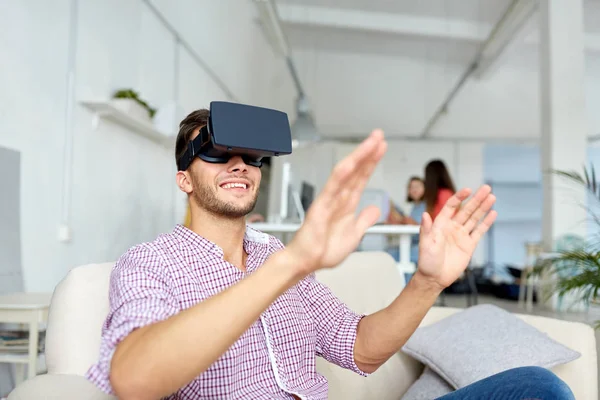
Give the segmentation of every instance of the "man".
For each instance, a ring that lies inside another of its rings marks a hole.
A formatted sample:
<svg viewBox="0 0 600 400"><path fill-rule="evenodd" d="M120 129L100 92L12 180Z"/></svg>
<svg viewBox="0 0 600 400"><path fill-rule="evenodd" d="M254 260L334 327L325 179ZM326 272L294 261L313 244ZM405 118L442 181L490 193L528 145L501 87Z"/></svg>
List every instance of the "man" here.
<svg viewBox="0 0 600 400"><path fill-rule="evenodd" d="M316 355L362 375L369 375L397 352L415 330L442 290L453 282L465 268L479 240L494 221L496 214L491 209L495 199L485 185L459 210L462 201L468 197L470 190L461 190L451 198L434 224L426 213L423 217L418 271L391 306L371 315L363 316L353 313L324 286L315 280L314 271L337 266L356 248L364 233L379 218L377 208L364 209L357 218L355 211L364 188L387 146L381 131L377 130L335 167L322 192L313 203L302 226L286 249L276 238L246 227L245 217L256 203L261 176L261 170L236 155L223 164L209 163L196 157L188 168L177 172L177 186L189 196L191 221L189 229L181 226L151 242L135 246L119 259L112 274L110 284L110 311L104 327L99 361L86 374L98 387L123 399L299 399L327 399L327 382L315 370ZM207 122L208 110L200 110L192 113L182 121L176 143L177 161L185 153L187 145Z"/></svg>

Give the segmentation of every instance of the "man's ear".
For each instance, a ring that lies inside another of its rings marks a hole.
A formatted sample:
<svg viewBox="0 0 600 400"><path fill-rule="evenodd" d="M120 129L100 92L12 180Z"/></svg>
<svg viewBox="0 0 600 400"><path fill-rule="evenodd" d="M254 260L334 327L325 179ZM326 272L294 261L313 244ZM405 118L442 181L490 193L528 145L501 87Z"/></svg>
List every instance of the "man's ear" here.
<svg viewBox="0 0 600 400"><path fill-rule="evenodd" d="M186 171L178 171L176 175L176 181L179 188L184 192L188 194L192 193L193 189L191 178L188 172Z"/></svg>

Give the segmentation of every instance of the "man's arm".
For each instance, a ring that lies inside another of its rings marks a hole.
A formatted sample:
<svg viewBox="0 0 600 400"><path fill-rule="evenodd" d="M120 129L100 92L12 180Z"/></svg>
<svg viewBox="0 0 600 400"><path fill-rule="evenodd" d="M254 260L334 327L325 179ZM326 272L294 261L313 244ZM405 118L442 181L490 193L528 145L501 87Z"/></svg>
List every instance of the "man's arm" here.
<svg viewBox="0 0 600 400"><path fill-rule="evenodd" d="M364 371L358 367L353 351L357 333L357 326L363 316L353 312L337 297L333 293L330 288L318 281L315 275L311 274L300 282L297 287L306 310L314 322L316 337L316 354L329 362L362 375L366 375Z"/></svg>
<svg viewBox="0 0 600 400"><path fill-rule="evenodd" d="M112 358L110 370L110 382L117 396L121 399L155 399L169 395L184 386L210 367L259 317L262 312L279 296L304 277L284 250L273 254L260 269L239 283L204 301L165 320L135 330L119 343Z"/></svg>
<svg viewBox="0 0 600 400"><path fill-rule="evenodd" d="M373 314L366 316L359 322L354 350L355 363L363 371L367 373L373 373L403 346L418 327L425 315L433 305L441 292L441 287L427 279L417 272L411 279L398 297L387 307Z"/></svg>
<svg viewBox="0 0 600 400"><path fill-rule="evenodd" d="M460 205L470 194L470 189L462 189L447 200L434 222L428 213L424 213L420 231L419 256L419 265L417 271L404 289L391 305L378 312L363 318L357 328L357 336L354 355L356 364L366 372L373 372L402 347L416 329L443 289L453 283L465 270L478 242L493 223L496 217L496 211L490 211L495 201L489 186L483 185L464 207Z"/></svg>

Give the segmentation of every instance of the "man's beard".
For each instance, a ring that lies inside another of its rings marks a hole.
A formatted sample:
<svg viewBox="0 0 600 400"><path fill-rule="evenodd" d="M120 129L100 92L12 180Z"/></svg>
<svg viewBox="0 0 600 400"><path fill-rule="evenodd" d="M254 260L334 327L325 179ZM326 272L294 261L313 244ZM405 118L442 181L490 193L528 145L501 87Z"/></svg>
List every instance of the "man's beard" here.
<svg viewBox="0 0 600 400"><path fill-rule="evenodd" d="M254 208L257 202L258 194L257 192L252 200L243 205L237 205L220 200L215 192L208 185L200 185L196 182L192 181L193 188L194 190L192 196L197 205L201 208L215 215L231 219L235 219L243 217L249 214Z"/></svg>

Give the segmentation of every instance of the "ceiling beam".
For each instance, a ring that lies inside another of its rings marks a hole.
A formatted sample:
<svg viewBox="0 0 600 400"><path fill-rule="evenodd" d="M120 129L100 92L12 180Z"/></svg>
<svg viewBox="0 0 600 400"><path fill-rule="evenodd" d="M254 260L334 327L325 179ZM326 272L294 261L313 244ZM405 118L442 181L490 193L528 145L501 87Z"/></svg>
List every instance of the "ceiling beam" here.
<svg viewBox="0 0 600 400"><path fill-rule="evenodd" d="M470 64L468 65L456 84L448 94L446 98L433 115L428 121L420 136L425 137L429 135L439 119L446 115L450 104L470 77L475 74L480 76L496 62L500 55L514 38L516 34L530 18L533 13L537 10L537 2L529 0L513 0L510 4L505 12L500 19L490 31L486 40L482 43Z"/></svg>
<svg viewBox="0 0 600 400"><path fill-rule="evenodd" d="M478 137L454 136L445 136L427 137L423 138L416 136L406 136L386 135L386 142L393 142L397 141L404 142L433 142L437 143L452 142L474 142L485 143L504 144L537 144L541 140L537 137L529 137L525 136L519 137L499 137L493 136L488 137L484 136ZM327 141L349 143L360 143L366 139L367 135L365 134L333 135L329 135L323 134L323 140Z"/></svg>
<svg viewBox="0 0 600 400"><path fill-rule="evenodd" d="M600 52L600 34L594 33L588 33L584 35L584 47L586 51L591 52ZM539 45L539 33L537 29L530 32L524 39L524 43L531 45Z"/></svg>
<svg viewBox="0 0 600 400"><path fill-rule="evenodd" d="M484 42L495 25L461 20L419 16L393 13L375 12L353 9L316 6L306 6L289 3L277 3L277 8L280 19L283 24L301 26L346 29L369 32L412 36L435 39L446 39L476 42ZM600 34L587 33L585 37L585 50L593 52L600 52ZM514 19L515 25L510 27L518 31L518 26L531 17L531 7L529 11L518 10L521 16ZM531 30L524 40L525 44L535 45L539 43L536 26L532 26ZM475 73L480 76L481 69ZM520 3L528 5L528 1Z"/></svg>
<svg viewBox="0 0 600 400"><path fill-rule="evenodd" d="M492 25L473 22L438 18L347 9L333 8L317 6L306 6L283 3L278 3L277 9L281 21L286 24L349 29L383 33L445 39L472 41L484 41Z"/></svg>
<svg viewBox="0 0 600 400"><path fill-rule="evenodd" d="M494 66L498 64L498 60L511 43L518 39L523 40L522 33L531 20L533 15L537 12L538 2L531 0L513 0L503 15L490 34L490 36L483 45L477 61L477 67L473 72L474 76L480 79L485 77L487 71L491 70Z"/></svg>

